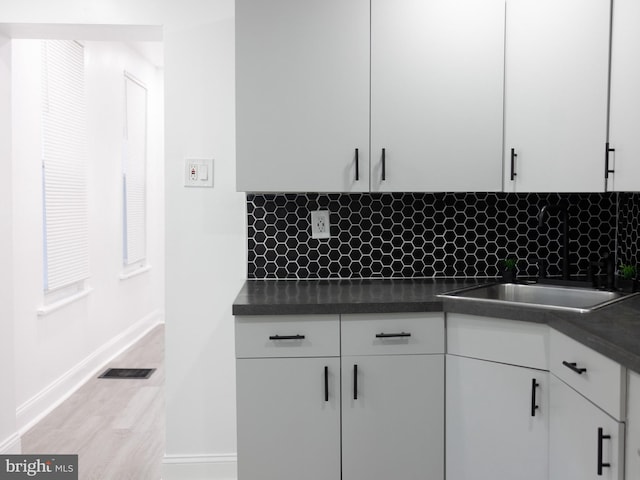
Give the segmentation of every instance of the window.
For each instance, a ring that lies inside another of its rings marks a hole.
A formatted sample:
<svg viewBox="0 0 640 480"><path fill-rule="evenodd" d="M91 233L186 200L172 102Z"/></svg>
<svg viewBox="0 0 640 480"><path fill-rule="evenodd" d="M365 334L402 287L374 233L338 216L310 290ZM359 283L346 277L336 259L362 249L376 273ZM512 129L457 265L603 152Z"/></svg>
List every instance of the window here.
<svg viewBox="0 0 640 480"><path fill-rule="evenodd" d="M47 295L72 290L72 294L84 288L84 282L89 276L88 214L87 191L87 152L86 111L84 87L84 48L76 41L42 41L42 154L43 180L44 290Z"/></svg>
<svg viewBox="0 0 640 480"><path fill-rule="evenodd" d="M125 73L125 109L124 142L122 168L123 194L123 261L125 272L134 269L144 268L146 261L146 168L147 88L130 74Z"/></svg>

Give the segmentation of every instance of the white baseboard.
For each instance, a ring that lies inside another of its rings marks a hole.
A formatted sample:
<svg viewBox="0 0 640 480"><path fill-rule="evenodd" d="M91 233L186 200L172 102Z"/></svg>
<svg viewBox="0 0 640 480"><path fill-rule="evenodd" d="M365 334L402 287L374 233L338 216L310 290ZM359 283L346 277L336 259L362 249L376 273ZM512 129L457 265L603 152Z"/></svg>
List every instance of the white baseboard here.
<svg viewBox="0 0 640 480"><path fill-rule="evenodd" d="M18 431L1 443L0 444L0 454L21 454L21 438Z"/></svg>
<svg viewBox="0 0 640 480"><path fill-rule="evenodd" d="M16 410L16 418L18 433L22 435L48 414L97 373L107 363L131 346L156 326L164 322L164 312L158 309L145 316L123 332L107 342L52 383L21 405Z"/></svg>
<svg viewBox="0 0 640 480"><path fill-rule="evenodd" d="M162 480L237 480L237 455L165 455L163 462Z"/></svg>

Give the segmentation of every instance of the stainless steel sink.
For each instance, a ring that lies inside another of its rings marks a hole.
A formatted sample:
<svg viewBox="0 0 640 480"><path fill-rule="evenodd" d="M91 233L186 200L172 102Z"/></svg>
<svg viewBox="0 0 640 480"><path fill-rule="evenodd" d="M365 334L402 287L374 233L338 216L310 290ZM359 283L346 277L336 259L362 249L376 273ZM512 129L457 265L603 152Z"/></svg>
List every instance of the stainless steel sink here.
<svg viewBox="0 0 640 480"><path fill-rule="evenodd" d="M632 294L604 291L586 288L532 284L491 284L468 288L444 293L438 296L442 298L450 298L488 302L498 304L507 304L541 308L567 310L577 312L589 312L621 300L637 295L637 293Z"/></svg>

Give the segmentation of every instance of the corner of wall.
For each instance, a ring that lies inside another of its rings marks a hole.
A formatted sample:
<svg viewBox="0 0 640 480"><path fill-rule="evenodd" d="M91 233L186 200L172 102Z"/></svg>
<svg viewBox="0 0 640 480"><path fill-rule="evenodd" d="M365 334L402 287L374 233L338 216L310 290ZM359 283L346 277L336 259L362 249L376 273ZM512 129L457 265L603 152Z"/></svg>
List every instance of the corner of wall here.
<svg viewBox="0 0 640 480"><path fill-rule="evenodd" d="M12 176L12 108L2 108L0 113L0 231L7 233L0 236L0 263L3 267L0 279L0 366L0 383L2 390L0 397L0 453L21 453L20 439L16 427L16 419L14 335L14 323L15 319L14 308L13 265L13 199ZM0 34L0 105L11 105L11 70L12 46L10 38Z"/></svg>

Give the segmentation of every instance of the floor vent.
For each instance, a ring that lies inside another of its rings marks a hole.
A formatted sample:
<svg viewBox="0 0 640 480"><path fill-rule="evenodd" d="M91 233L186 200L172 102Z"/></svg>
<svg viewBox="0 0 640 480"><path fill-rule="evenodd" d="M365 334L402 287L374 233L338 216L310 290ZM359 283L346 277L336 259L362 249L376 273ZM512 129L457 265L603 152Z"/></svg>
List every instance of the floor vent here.
<svg viewBox="0 0 640 480"><path fill-rule="evenodd" d="M98 378L116 379L148 379L152 374L155 370L155 368L148 369L134 368L108 368L105 372L101 374Z"/></svg>

